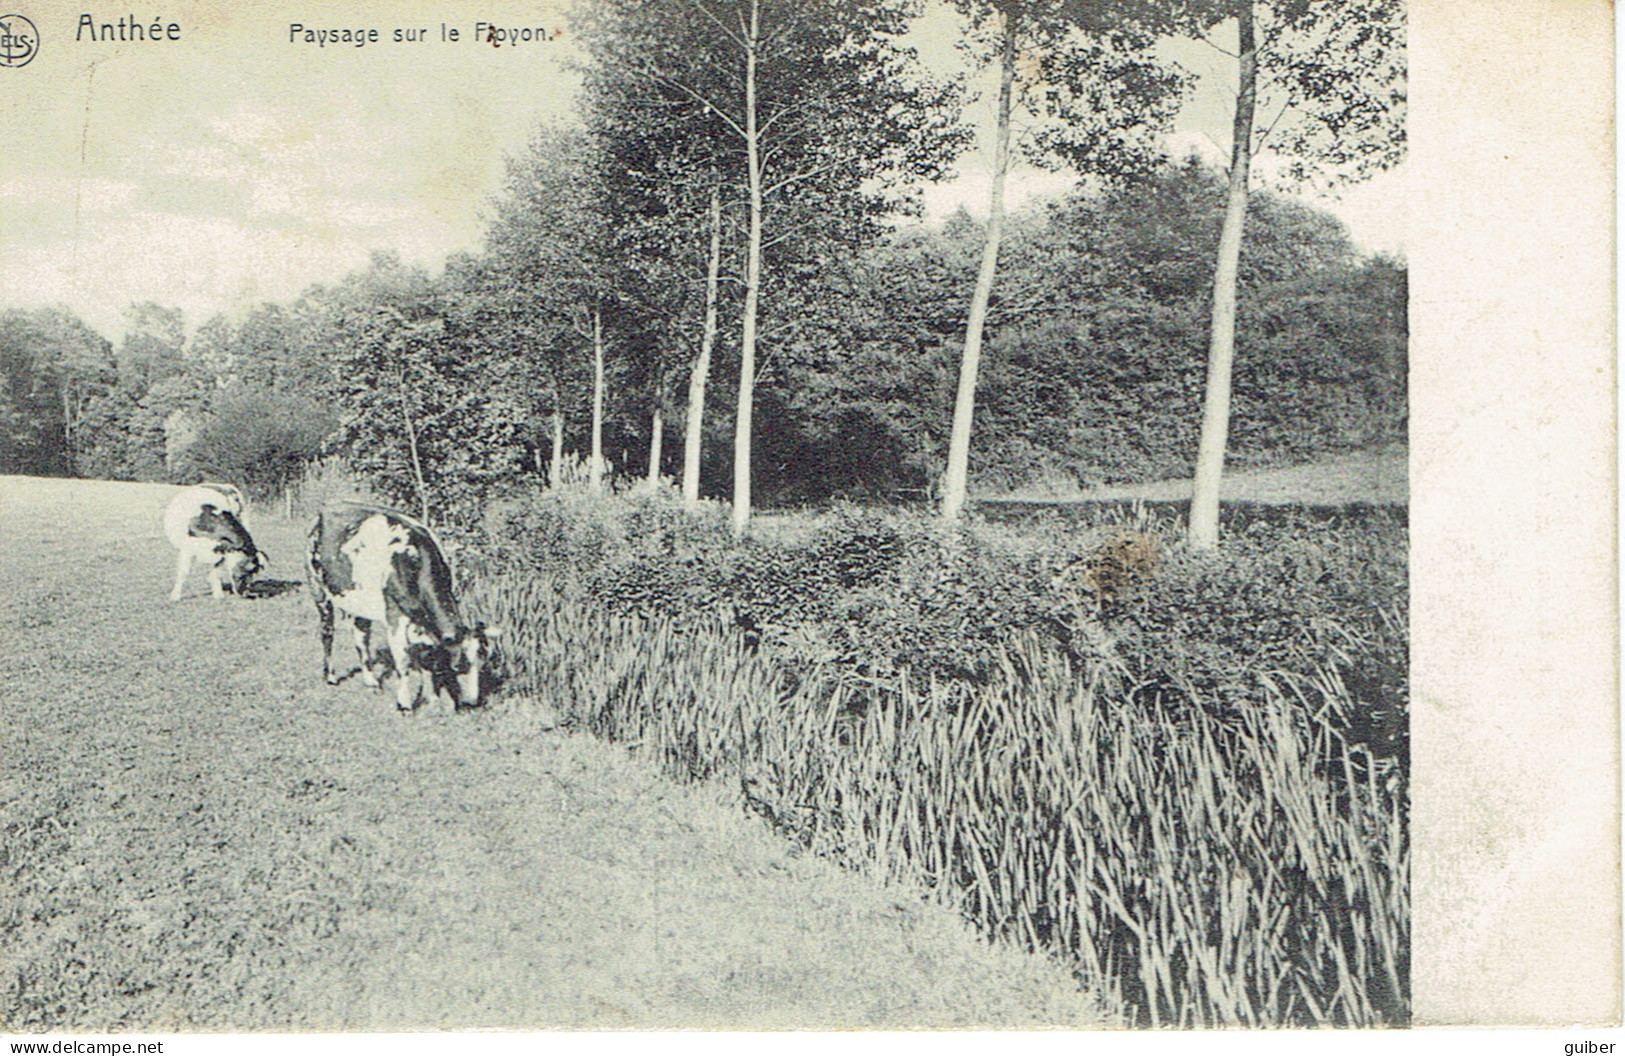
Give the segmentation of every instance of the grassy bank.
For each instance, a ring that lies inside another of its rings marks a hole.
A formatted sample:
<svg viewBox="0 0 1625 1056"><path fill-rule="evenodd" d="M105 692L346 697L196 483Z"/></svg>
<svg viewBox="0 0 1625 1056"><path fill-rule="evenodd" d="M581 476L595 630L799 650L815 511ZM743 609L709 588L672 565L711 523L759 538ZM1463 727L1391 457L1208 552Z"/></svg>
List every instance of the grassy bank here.
<svg viewBox="0 0 1625 1056"><path fill-rule="evenodd" d="M735 777L753 806L799 843L863 871L923 886L985 931L1064 955L1123 1019L1147 1025L1400 1024L1409 1012L1405 524L1378 510L1335 521L1290 517L1243 527L1219 556L1184 551L1176 523L1046 523L945 532L921 520L844 510L782 540L729 541L719 517L685 517L660 498L556 496L500 510L492 521L496 559L475 577L475 605L510 628L508 696L542 703L563 721L643 749L681 778ZM1141 564L1103 557L1135 539Z"/></svg>

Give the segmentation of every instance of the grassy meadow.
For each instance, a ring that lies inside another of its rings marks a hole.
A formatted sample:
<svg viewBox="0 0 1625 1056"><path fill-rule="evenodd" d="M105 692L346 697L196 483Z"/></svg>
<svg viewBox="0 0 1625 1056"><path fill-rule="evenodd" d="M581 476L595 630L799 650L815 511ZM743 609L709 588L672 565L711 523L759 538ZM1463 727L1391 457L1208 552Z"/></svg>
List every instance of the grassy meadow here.
<svg viewBox="0 0 1625 1056"><path fill-rule="evenodd" d="M323 683L314 609L300 584L307 515L252 510L247 524L272 562L249 596L216 601L195 569L179 602L168 601L175 558L160 529L173 486L0 476L0 615L9 631L0 666L8 726L0 788L0 1030L16 1034L553 1030L1079 1028L1104 1022L1091 997L1047 959L984 943L948 908L878 886L798 848L739 811L737 785L668 782L635 754L587 734L548 729L507 692L490 707L457 713L442 703L402 717L387 692Z"/></svg>

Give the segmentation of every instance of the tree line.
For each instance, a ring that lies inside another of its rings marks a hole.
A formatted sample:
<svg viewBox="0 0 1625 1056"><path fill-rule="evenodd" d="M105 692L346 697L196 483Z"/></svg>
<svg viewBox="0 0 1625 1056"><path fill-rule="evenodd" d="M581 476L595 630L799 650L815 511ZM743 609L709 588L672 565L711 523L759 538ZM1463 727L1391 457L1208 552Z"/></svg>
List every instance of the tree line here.
<svg viewBox="0 0 1625 1056"><path fill-rule="evenodd" d="M572 25L584 53L578 123L539 129L488 206L486 244L432 276L384 254L340 283L185 334L178 312L148 304L132 309L117 349L61 309L0 315L0 465L11 471L161 479L215 471L272 492L318 452L340 452L392 497L439 519L465 516L489 493L529 479L559 480L573 451L595 485L611 472L675 477L691 503L704 492L729 498L741 531L755 501L930 493L947 518L958 516L971 480L999 488L1046 477L1080 482L1190 473L1195 448L1256 461L1293 460L1403 436L1405 271L1400 261L1361 258L1331 216L1250 186L1248 161L1267 144L1283 151L1295 180L1358 178L1403 156L1403 25L1398 5L1371 0L1305 4L955 0L966 25L961 76L931 75L909 47L907 0L597 0L579 10ZM1227 172L1156 152L1190 78L1157 49L1170 34L1211 35L1229 26L1239 37L1235 149ZM988 218L959 214L936 226L902 223L969 144L966 77L978 65L997 73ZM1016 153L1084 176L1073 194L1008 214L1003 179Z"/></svg>

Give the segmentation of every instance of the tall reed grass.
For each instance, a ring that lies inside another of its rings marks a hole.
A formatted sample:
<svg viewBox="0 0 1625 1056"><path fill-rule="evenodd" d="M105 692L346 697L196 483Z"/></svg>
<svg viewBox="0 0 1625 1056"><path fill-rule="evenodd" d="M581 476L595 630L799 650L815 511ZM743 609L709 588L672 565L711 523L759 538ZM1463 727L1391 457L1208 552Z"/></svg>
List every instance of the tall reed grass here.
<svg viewBox="0 0 1625 1056"><path fill-rule="evenodd" d="M288 520L300 520L312 517L326 505L335 501L347 499L365 502L379 502L379 497L375 490L340 457L331 456L306 462L299 472L267 506L266 512L274 510Z"/></svg>
<svg viewBox="0 0 1625 1056"><path fill-rule="evenodd" d="M920 884L988 933L1064 956L1125 1022L1151 1026L1398 1025L1409 1018L1408 800L1399 765L1346 742L1328 716L1353 707L1335 673L1247 672L1257 685L1244 707L1192 698L1201 690L1136 679L1107 660L1077 659L1036 635L1020 635L999 649L993 676L979 683L868 676L747 648L737 631L713 616L684 621L615 616L545 576L477 576L469 600L482 616L508 626L508 695L548 701L570 722L651 753L681 778L738 777L749 801L804 846L874 875Z"/></svg>

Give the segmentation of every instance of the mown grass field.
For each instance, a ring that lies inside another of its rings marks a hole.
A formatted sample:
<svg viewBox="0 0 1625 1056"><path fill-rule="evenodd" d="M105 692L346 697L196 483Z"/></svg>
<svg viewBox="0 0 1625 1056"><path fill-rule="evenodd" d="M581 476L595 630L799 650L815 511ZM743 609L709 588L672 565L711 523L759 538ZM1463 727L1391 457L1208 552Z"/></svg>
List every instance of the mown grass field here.
<svg viewBox="0 0 1625 1056"><path fill-rule="evenodd" d="M714 784L672 785L650 763L584 735L552 731L500 697L485 711L455 715L442 705L407 718L353 679L334 689L321 683L314 612L300 587L303 526L264 515L249 522L281 585L265 597L214 602L196 570L180 603L167 601L174 556L158 529L167 486L0 478L0 620L4 621L5 750L0 760L0 1027L9 1031L357 1030L474 1027L904 1027L1084 1025L1100 1021L1094 1003L1051 961L983 943L950 911L805 855L741 811L736 793Z"/></svg>

